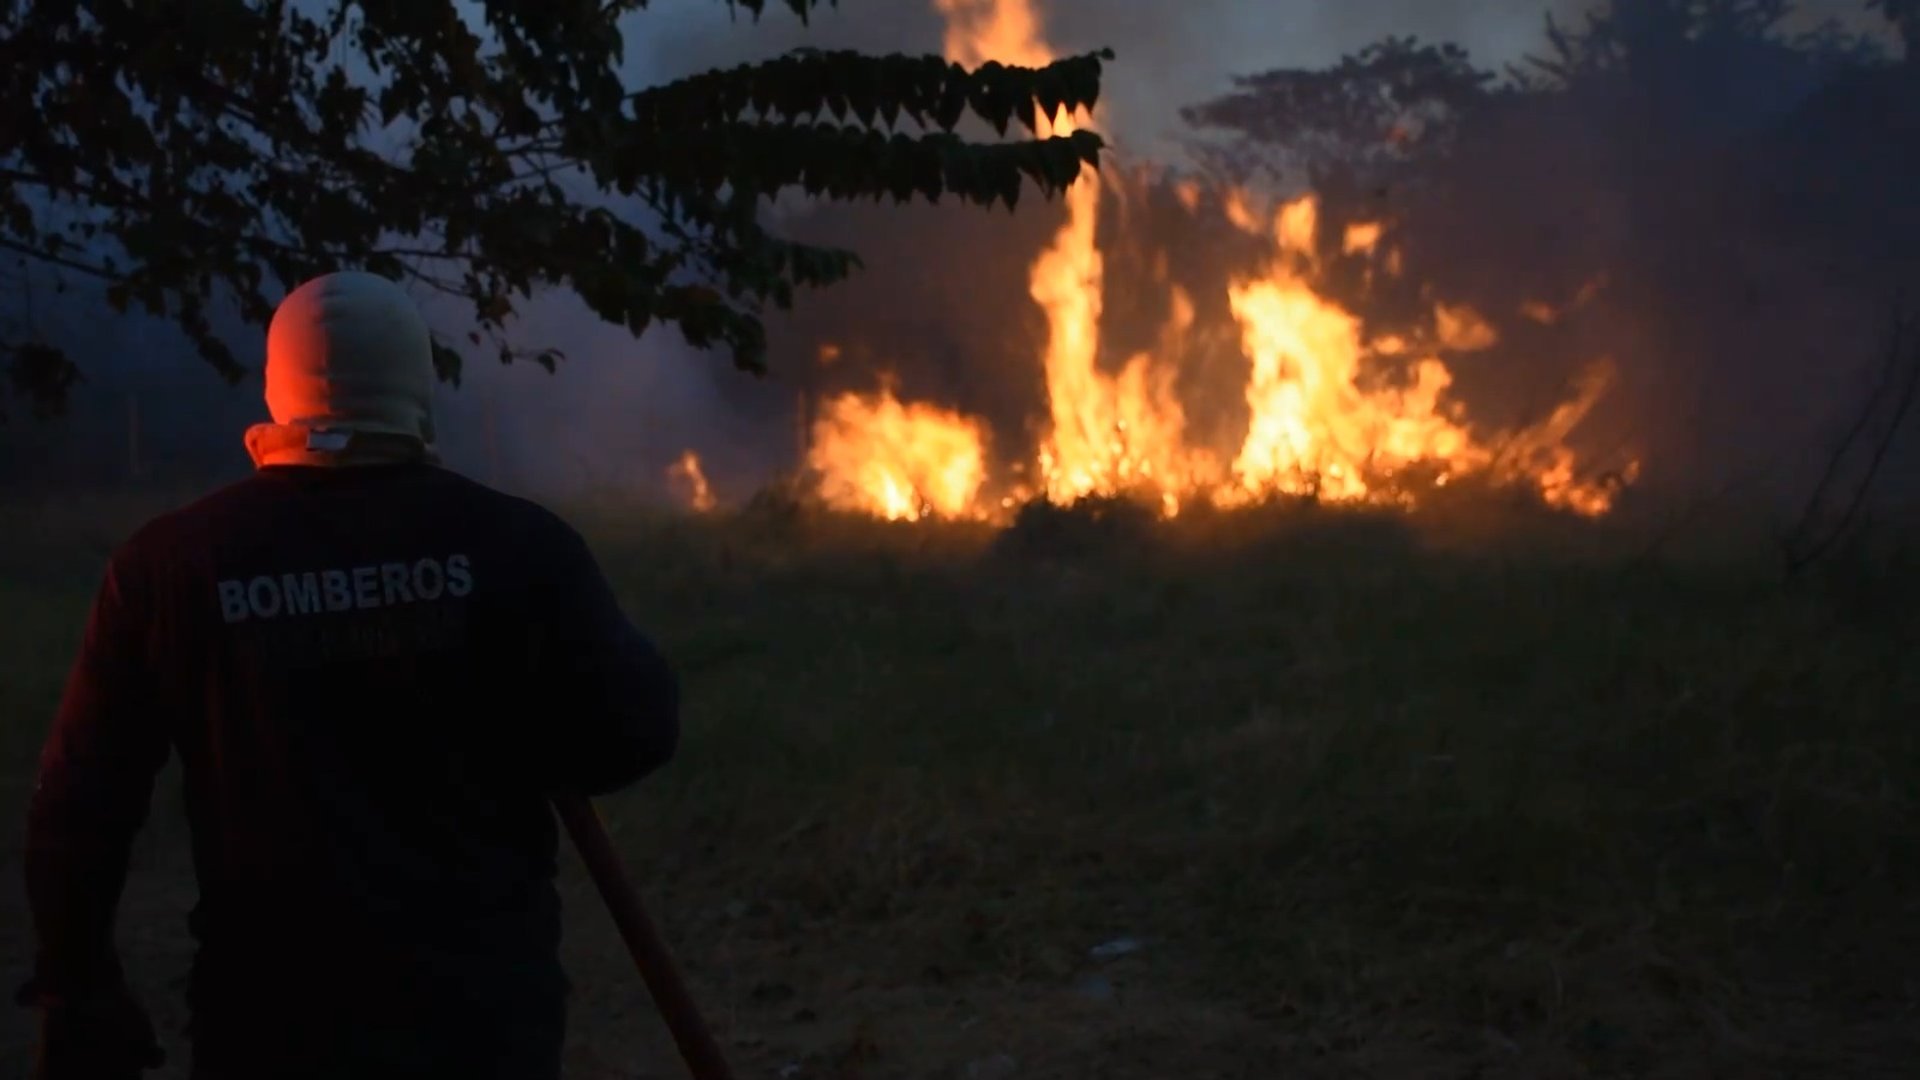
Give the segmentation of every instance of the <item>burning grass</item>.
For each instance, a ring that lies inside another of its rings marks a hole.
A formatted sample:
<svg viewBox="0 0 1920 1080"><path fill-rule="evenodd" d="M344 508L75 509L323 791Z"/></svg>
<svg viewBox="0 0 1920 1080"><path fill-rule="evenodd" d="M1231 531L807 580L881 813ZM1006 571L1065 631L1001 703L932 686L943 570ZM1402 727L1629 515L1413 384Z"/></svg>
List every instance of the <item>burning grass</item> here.
<svg viewBox="0 0 1920 1080"><path fill-rule="evenodd" d="M1456 483L1500 486L1577 516L1604 517L1640 472L1637 458L1596 464L1576 454L1571 438L1611 387L1612 365L1593 364L1544 417L1510 431L1481 431L1452 392L1454 374L1446 358L1488 349L1500 340L1500 330L1472 308L1434 303L1429 325L1384 330L1338 302L1324 286L1328 259L1377 260L1381 222L1347 223L1341 243L1310 193L1256 214L1244 193L1227 193L1224 208L1203 204L1271 245L1270 265L1228 288L1227 303L1247 366L1243 386L1211 386L1208 393L1244 399L1244 427L1231 445L1213 445L1188 429L1187 403L1176 389L1196 316L1191 297L1169 284L1169 316L1158 346L1111 365L1101 357L1102 259L1093 230L1101 187L1086 180L1068 192L1068 223L1032 266L1030 292L1050 327L1040 362L1047 411L1030 460L1009 460L1009 471L996 476L992 431L983 420L932 401L900 401L889 382L873 393L844 390L823 402L812 424L806 462L817 494L829 507L888 519L1006 520L1012 508L1039 497L1059 505L1124 495L1147 503L1168 519L1197 507L1240 507L1282 497L1366 506L1415 507Z"/></svg>
<svg viewBox="0 0 1920 1080"><path fill-rule="evenodd" d="M1791 589L1729 564L1629 564L1606 554L1616 541L1550 517L1467 542L1466 522L1346 511L1244 513L1161 523L1119 504L1093 512L1035 508L1008 530L816 515L770 499L742 514L655 518L612 507L575 509L630 605L688 672L684 757L656 781L606 804L622 844L745 1075L921 1077L1004 1075L1191 1076L1903 1076L1916 1058L1920 751L1915 564L1839 564ZM130 522L118 519L5 560L4 785L18 804L101 549ZM608 928L570 865L570 964L578 983L573 1076L671 1075L676 1067ZM192 891L170 779L132 884L122 938L171 1039L178 1030L179 921ZM26 946L13 889L0 900L0 976L16 976ZM0 1070L18 1065L27 1033L17 1012L0 1026ZM1089 950L1123 938L1140 949L1100 961Z"/></svg>
<svg viewBox="0 0 1920 1080"><path fill-rule="evenodd" d="M1046 322L1034 359L1041 397L1031 432L999 431L946 401L900 400L884 367L878 391L844 387L809 412L810 445L804 456L819 498L836 509L888 519L1005 520L1013 508L1037 498L1065 506L1089 498L1133 497L1170 519L1197 506L1239 507L1283 496L1371 506L1414 506L1455 482L1490 483L1531 493L1546 504L1587 518L1606 515L1642 468L1638 457L1623 447L1608 461L1577 451L1574 436L1613 382L1613 363L1599 357L1532 421L1493 431L1454 393L1454 359L1500 345L1503 331L1488 315L1420 288L1419 316L1397 313L1375 285L1405 276L1399 221L1334 219L1317 193L1292 191L1286 198L1186 179L1179 198L1192 231L1217 234L1223 228L1260 257L1219 283L1223 323L1200 322L1191 282L1173 280L1163 245L1147 292L1112 304L1117 309L1167 310L1156 342L1134 353L1115 343L1109 312L1109 236L1102 236L1102 203L1127 204L1131 188L1122 173L1083 176L1063 193L1064 221L1028 267L1027 294ZM934 0L946 23L946 54L960 63L1044 64L1055 57L1040 8L1029 0ZM1196 378L1196 342L1225 330L1237 338L1244 371ZM1210 431L1189 422L1189 408L1210 409L1234 403L1238 430ZM1032 118L1039 135L1070 133L1090 118L1065 112ZM1550 323L1557 313L1550 305L1514 296L1510 317ZM842 354L838 343L826 343L822 363Z"/></svg>

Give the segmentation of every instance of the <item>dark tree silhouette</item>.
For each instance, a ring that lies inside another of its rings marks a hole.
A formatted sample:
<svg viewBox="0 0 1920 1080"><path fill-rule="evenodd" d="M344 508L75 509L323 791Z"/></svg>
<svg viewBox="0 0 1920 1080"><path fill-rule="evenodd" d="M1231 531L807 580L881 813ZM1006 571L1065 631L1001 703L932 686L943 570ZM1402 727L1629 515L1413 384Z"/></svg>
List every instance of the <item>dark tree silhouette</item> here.
<svg viewBox="0 0 1920 1080"><path fill-rule="evenodd" d="M1618 361L1619 379L1585 429L1601 448L1629 433L1649 469L1641 488L1717 483L1730 472L1758 472L1790 493L1810 481L1745 449L1783 443L1791 414L1827 406L1822 371L1861 356L1886 288L1912 282L1917 221L1911 207L1913 93L1875 37L1835 22L1809 27L1810 6L1782 0L1611 0L1574 19L1547 20L1541 45L1505 72L1476 71L1460 49L1392 39L1322 70L1278 70L1237 80L1234 92L1184 111L1216 176L1259 183L1281 167L1316 188L1327 220L1386 219L1386 241L1404 254L1405 274L1339 297L1385 323L1440 296L1490 315L1502 329L1498 345L1452 362L1458 391L1484 423L1524 423L1599 355ZM1920 0L1858 0L1898 19L1920 17Z"/></svg>
<svg viewBox="0 0 1920 1080"><path fill-rule="evenodd" d="M764 368L763 310L790 305L796 289L835 282L859 265L852 252L790 242L766 230L757 215L761 201L790 190L834 200L955 198L984 206L1015 203L1026 182L1055 194L1098 159L1097 134L978 143L956 133L969 114L1005 136L1015 122L1034 135L1036 111L1093 104L1106 52L1028 70L990 62L972 71L937 57L806 50L637 91L621 82L622 19L647 0L483 0L472 20L451 0L400 3L160 0L10 0L0 17L0 251L103 286L111 305L170 318L189 334L206 360L231 381L244 370L212 328L217 304L261 324L284 289L315 273L348 265L427 284L473 304L476 346L486 333L506 361L525 354L551 368L558 353L510 347L505 331L517 307L541 287L571 290L598 316L639 334L655 323L674 324L694 346L723 346L744 369ZM0 334L0 360L12 385L48 411L60 406L77 370L51 343L18 333ZM822 0L727 0L758 19L766 6L783 6L804 19ZM458 380L461 351L438 339L435 355L445 377Z"/></svg>
<svg viewBox="0 0 1920 1080"><path fill-rule="evenodd" d="M1725 110L1698 88L1719 79L1734 96L1748 91L1736 78L1745 68L1866 63L1877 59L1864 40L1830 23L1796 36L1786 29L1796 10L1792 0L1613 0L1586 13L1575 27L1545 18L1545 50L1499 73L1476 68L1465 50L1454 44L1424 44L1412 38L1389 37L1322 69L1278 69L1234 78L1231 92L1183 109L1181 118L1197 132L1190 145L1203 166L1226 181L1242 183L1284 178L1319 183L1325 174L1349 174L1380 182L1411 177L1449 149L1461 126L1497 107L1508 114L1560 91L1609 92L1664 108L1680 102ZM1863 0L1906 27L1920 26L1920 0Z"/></svg>
<svg viewBox="0 0 1920 1080"><path fill-rule="evenodd" d="M1868 7L1879 12L1893 24L1901 35L1905 49L1905 61L1910 65L1920 64L1920 0L1868 0Z"/></svg>
<svg viewBox="0 0 1920 1080"><path fill-rule="evenodd" d="M1235 183L1282 179L1292 172L1304 179L1330 169L1384 172L1442 138L1452 123L1484 97L1494 76L1473 67L1466 52L1454 44L1424 45L1411 38L1390 38L1344 58L1328 69L1280 69L1235 78L1232 92L1181 110L1182 119L1204 135L1189 146L1216 177Z"/></svg>
<svg viewBox="0 0 1920 1080"><path fill-rule="evenodd" d="M1822 472L1792 525L1778 537L1787 576L1803 573L1855 532L1863 517L1876 484L1882 480L1892 449L1903 434L1920 393L1920 329L1910 311L1898 310L1889 328L1883 361L1872 386L1829 455Z"/></svg>

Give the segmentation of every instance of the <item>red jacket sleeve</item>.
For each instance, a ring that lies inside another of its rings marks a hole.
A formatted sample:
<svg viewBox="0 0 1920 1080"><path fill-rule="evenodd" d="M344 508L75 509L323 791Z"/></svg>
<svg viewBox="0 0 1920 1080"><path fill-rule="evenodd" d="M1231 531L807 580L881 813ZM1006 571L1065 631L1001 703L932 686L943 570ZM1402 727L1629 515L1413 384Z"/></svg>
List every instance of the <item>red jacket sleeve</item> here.
<svg viewBox="0 0 1920 1080"><path fill-rule="evenodd" d="M49 738L42 753L28 816L24 868L37 945L33 978L27 996L47 1006L119 985L120 969L113 936L115 914L126 877L131 842L145 820L156 775L168 756L170 732L154 672L152 596L139 576L117 555L102 580Z"/></svg>

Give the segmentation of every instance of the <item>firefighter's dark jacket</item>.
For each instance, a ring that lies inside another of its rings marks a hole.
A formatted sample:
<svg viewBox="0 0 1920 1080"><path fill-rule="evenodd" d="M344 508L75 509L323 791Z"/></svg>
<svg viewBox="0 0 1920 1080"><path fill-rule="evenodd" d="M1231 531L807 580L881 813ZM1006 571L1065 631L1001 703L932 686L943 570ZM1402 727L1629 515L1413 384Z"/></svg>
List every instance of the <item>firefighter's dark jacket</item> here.
<svg viewBox="0 0 1920 1080"><path fill-rule="evenodd" d="M603 794L639 779L671 758L679 736L677 682L665 660L626 618L582 537L548 510L424 463L346 468L272 466L147 525L110 558L40 768L29 811L25 871L38 942L31 996L49 1008L120 980L113 928L133 842L168 754L178 753L199 895L188 924L198 944L190 987L196 1012L242 1014L255 1001L456 998L506 1009L549 1002L566 991L558 959L557 831L549 800L560 794Z"/></svg>

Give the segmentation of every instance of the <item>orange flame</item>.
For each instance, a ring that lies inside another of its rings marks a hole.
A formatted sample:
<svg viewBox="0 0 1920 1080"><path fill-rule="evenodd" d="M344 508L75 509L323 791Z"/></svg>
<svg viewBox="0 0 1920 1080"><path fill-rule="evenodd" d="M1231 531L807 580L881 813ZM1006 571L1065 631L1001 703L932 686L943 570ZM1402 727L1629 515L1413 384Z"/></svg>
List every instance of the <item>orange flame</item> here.
<svg viewBox="0 0 1920 1080"><path fill-rule="evenodd" d="M1195 310L1189 296L1172 287L1170 320L1156 349L1131 357L1112 374L1100 362L1104 265L1096 231L1102 187L1088 174L1065 192L1066 222L1031 266L1028 291L1048 319L1043 368L1049 418L1033 456L1036 494L1059 504L1094 495L1132 495L1154 500L1169 517L1194 498L1233 507L1278 494L1310 495L1324 500L1409 503L1419 485L1441 486L1468 474L1533 487L1548 504L1589 516L1608 512L1619 483L1632 481L1635 465L1610 482L1587 481L1565 439L1606 392L1611 369L1599 366L1551 416L1531 427L1482 442L1468 429L1462 408L1446 396L1454 377L1439 354L1487 349L1500 341L1496 327L1472 308L1435 302L1429 329L1368 339L1362 319L1317 291L1321 265L1319 200L1308 194L1263 213L1246 192L1227 192L1221 209L1229 223L1274 245L1265 273L1230 285L1227 297L1250 369L1243 392L1249 424L1236 454L1190 445L1175 379ZM986 424L930 404L903 404L885 389L876 395L845 394L830 403L815 424L809 458L828 504L892 519L997 516L1012 498L987 499ZM947 20L945 51L956 63L1042 66L1055 59L1031 0L933 0ZM1402 250L1384 246L1389 222L1355 222L1339 234L1338 257L1366 259L1392 276L1403 272ZM1036 120L1041 135L1070 133L1080 121L1065 112ZM1200 208L1202 191L1188 183L1175 192L1190 213ZM1383 379L1377 362L1390 357L1402 375L1397 381ZM1524 314L1541 320L1544 305L1532 305Z"/></svg>
<svg viewBox="0 0 1920 1080"><path fill-rule="evenodd" d="M1383 232L1383 225L1379 222L1359 222L1348 225L1345 231L1342 250L1347 254L1370 254L1375 251Z"/></svg>
<svg viewBox="0 0 1920 1080"><path fill-rule="evenodd" d="M986 479L986 430L982 423L933 405L901 403L888 387L872 396L846 392L823 403L813 427L808 464L820 477L820 495L829 506L893 520L918 520L930 517L960 518L978 516L977 503Z"/></svg>
<svg viewBox="0 0 1920 1080"><path fill-rule="evenodd" d="M1564 304L1556 305L1540 300L1529 301L1521 305L1520 313L1527 318L1543 325L1554 325L1567 315L1590 303L1606 285L1606 277L1600 276L1585 282L1572 298Z"/></svg>
<svg viewBox="0 0 1920 1080"><path fill-rule="evenodd" d="M1091 495L1127 491L1148 493L1170 511L1177 510L1180 494L1208 472L1207 458L1184 445L1184 413L1173 393L1173 369L1144 354L1131 359L1115 377L1098 367L1104 267L1096 236L1101 190L1097 176L1086 175L1074 183L1065 194L1067 221L1030 270L1029 293L1046 314L1049 329L1044 364L1050 423L1036 456L1044 495L1054 502L1069 502ZM949 58L970 66L991 60L1038 67L1056 59L1029 0L935 0L948 19L946 48ZM1175 295L1170 336L1176 338L1192 320L1192 306L1185 296ZM1040 135L1071 133L1076 123L1064 113L1041 125Z"/></svg>
<svg viewBox="0 0 1920 1080"><path fill-rule="evenodd" d="M701 460L697 453L690 449L685 451L667 470L669 483L686 505L695 511L703 513L713 510L717 504L705 474Z"/></svg>
<svg viewBox="0 0 1920 1080"><path fill-rule="evenodd" d="M1574 456L1563 442L1607 390L1612 370L1604 365L1589 373L1576 396L1539 424L1506 437L1501 453L1477 441L1443 400L1453 375L1436 354L1417 359L1404 385L1362 389L1364 364L1371 356L1406 355L1413 345L1397 337L1364 344L1360 319L1316 293L1307 273L1313 266L1316 201L1310 194L1283 205L1274 218L1273 233L1278 254L1266 276L1231 287L1228 297L1253 369L1246 395L1251 417L1248 434L1233 468L1235 485L1219 498L1230 505L1274 492L1313 496L1330 501L1407 501L1408 493L1394 482L1417 466L1435 486L1469 473L1489 473L1499 483L1532 482L1547 504L1594 516L1612 508L1613 485L1578 480ZM1433 337L1438 349L1460 352L1489 348L1499 339L1492 325L1471 308L1436 304Z"/></svg>
<svg viewBox="0 0 1920 1080"><path fill-rule="evenodd" d="M1312 262L1316 202L1307 197L1284 205L1275 217L1274 233L1280 254L1267 276L1231 287L1229 304L1242 329L1243 347L1253 366L1246 393L1250 417L1248 433L1233 467L1234 487L1221 500L1234 503L1274 492L1341 501L1363 500L1374 492L1373 478L1425 460L1465 466L1471 456L1472 440L1440 411L1439 402L1452 377L1439 359L1423 359L1414 364L1410 386L1363 390L1359 378L1369 353L1359 318L1317 295L1304 273Z"/></svg>

